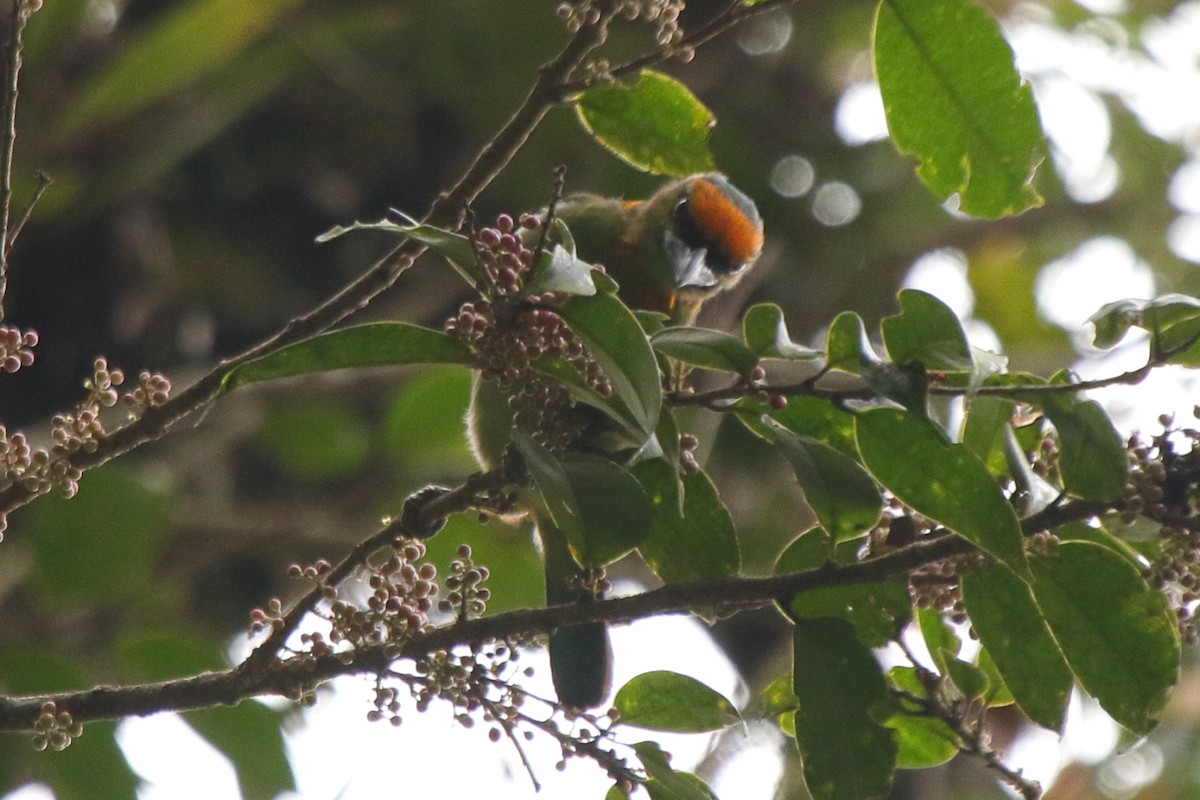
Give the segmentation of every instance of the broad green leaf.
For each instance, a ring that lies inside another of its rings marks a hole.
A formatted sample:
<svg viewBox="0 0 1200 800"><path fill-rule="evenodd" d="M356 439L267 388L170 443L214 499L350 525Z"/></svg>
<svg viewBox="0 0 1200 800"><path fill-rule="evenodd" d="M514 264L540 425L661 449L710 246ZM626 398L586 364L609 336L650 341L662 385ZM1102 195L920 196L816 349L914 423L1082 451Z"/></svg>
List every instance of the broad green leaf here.
<svg viewBox="0 0 1200 800"><path fill-rule="evenodd" d="M961 648L961 642L951 629L940 612L934 609L920 609L917 614L918 625L933 663L939 673L944 675L948 672L947 664L948 658L956 657Z"/></svg>
<svg viewBox="0 0 1200 800"><path fill-rule="evenodd" d="M712 170L713 164L706 140L715 122L713 115L682 83L662 73L643 69L634 81L599 83L584 92L576 101L576 109L583 126L601 145L632 166L645 172L681 176Z"/></svg>
<svg viewBox="0 0 1200 800"><path fill-rule="evenodd" d="M1117 496L1124 487L1126 475L1126 458L1123 441L1108 415L1099 403L1073 395L1052 394L1039 397L1024 395L1021 399L1032 402L1042 409L1059 434L1059 465L1065 490L1086 499L1109 500Z"/></svg>
<svg viewBox="0 0 1200 800"><path fill-rule="evenodd" d="M614 398L622 402L627 417L647 440L655 431L662 405L662 386L657 360L647 338L633 313L614 296L615 284L603 274L594 272L593 277L601 291L592 296L574 296L561 307L560 312L572 330L583 342L589 353L600 365L614 390Z"/></svg>
<svg viewBox="0 0 1200 800"><path fill-rule="evenodd" d="M281 732L282 714L255 701L245 701L233 707L192 711L183 715L186 722L230 760L236 770L243 797L253 800L267 800L295 787ZM114 649L128 675L139 681L154 681L196 674L224 666L220 646L200 638L191 632L166 628L152 629L139 628L123 632Z"/></svg>
<svg viewBox="0 0 1200 800"><path fill-rule="evenodd" d="M532 479L554 523L563 532L580 564L593 565L607 564L628 553L650 534L653 515L650 504L638 481L627 471L612 461L593 457L575 457L562 461L521 431L513 431L513 441L524 457Z"/></svg>
<svg viewBox="0 0 1200 800"><path fill-rule="evenodd" d="M883 0L878 7L874 32L874 61L891 135L899 151L918 158L917 175L939 199L958 193L960 210L975 217L996 218L1011 215L1039 206L1043 202L1031 184L1037 167L1045 156L1046 145L1031 92L1015 69L1013 53L994 19L969 0Z"/></svg>
<svg viewBox="0 0 1200 800"><path fill-rule="evenodd" d="M764 303L755 305L748 309L743 317L743 336L746 346L760 358L777 358L795 360L809 360L820 357L821 352L796 343L789 336L782 309L774 304Z"/></svg>
<svg viewBox="0 0 1200 800"><path fill-rule="evenodd" d="M984 464L967 446L953 443L928 419L899 410L882 408L860 413L856 418L856 436L864 464L879 482L903 502L988 552L1021 574L1027 573L1022 535L1017 518Z"/></svg>
<svg viewBox="0 0 1200 800"><path fill-rule="evenodd" d="M83 131L119 120L165 98L172 96L229 63L269 32L281 14L300 4L298 0L261 0L249 5L240 0L194 0L176 6L158 17L118 51L119 55L105 66L85 87L54 129L60 137L73 137Z"/></svg>
<svg viewBox="0 0 1200 800"><path fill-rule="evenodd" d="M1012 417L1014 403L1011 399L987 395L977 395L969 399L961 436L962 443L969 447L989 468L996 476L1001 477L1007 474L1007 463L1002 445L1002 433Z"/></svg>
<svg viewBox="0 0 1200 800"><path fill-rule="evenodd" d="M1100 349L1109 349L1119 343L1131 328L1139 323L1143 304L1136 300L1126 299L1108 303L1102 307L1087 320L1093 325L1094 331L1092 345Z"/></svg>
<svg viewBox="0 0 1200 800"><path fill-rule="evenodd" d="M1152 717L1164 707L1169 690L1178 681L1180 646L1177 623L1163 594L1148 585L1135 565L1110 549L1087 542L1062 542L1053 554L1031 559L1034 594L1054 636L1081 685L1114 720L1135 734L1144 735L1155 726Z"/></svg>
<svg viewBox="0 0 1200 800"><path fill-rule="evenodd" d="M1073 676L1027 584L1005 567L997 565L965 573L961 580L963 601L975 631L1017 704L1032 721L1051 730L1061 730L1073 681Z"/></svg>
<svg viewBox="0 0 1200 800"><path fill-rule="evenodd" d="M746 375L758 364L758 357L739 339L727 333L710 329L691 327L670 327L652 336L650 340L655 350L684 363L700 368Z"/></svg>
<svg viewBox="0 0 1200 800"><path fill-rule="evenodd" d="M824 529L832 536L835 543L860 536L869 531L880 518L883 504L879 489L869 474L854 460L830 446L811 438L793 435L790 431L782 430L778 432L778 444L782 453L791 465L797 481L804 492L806 502L813 510Z"/></svg>
<svg viewBox="0 0 1200 800"><path fill-rule="evenodd" d="M389 404L385 413L383 448L394 463L424 475L466 474L478 466L464 435L464 420L467 416L471 392L471 373L466 369L446 366L430 368L401 387Z"/></svg>
<svg viewBox="0 0 1200 800"><path fill-rule="evenodd" d="M885 720L884 725L892 730L897 746L896 767L903 769L925 769L941 765L953 759L959 752L959 739L943 720L936 718L898 713Z"/></svg>
<svg viewBox="0 0 1200 800"><path fill-rule="evenodd" d="M641 483L654 510L654 519L650 534L637 547L652 570L667 583L709 580L728 577L736 573L741 565L736 533L732 519L710 478L703 472L679 475L663 459L652 459L637 464L632 471Z"/></svg>
<svg viewBox="0 0 1200 800"><path fill-rule="evenodd" d="M167 540L173 498L158 487L143 481L122 464L112 464L89 472L81 479L79 495L69 500L60 496L45 496L27 509L19 530L30 538L35 550L31 580L47 602L91 605L133 599L147 588Z"/></svg>
<svg viewBox="0 0 1200 800"><path fill-rule="evenodd" d="M989 651L985 648L981 648L977 658L977 665L987 677L989 682L989 690L984 699L988 707L1002 707L1015 704L1015 700L1003 678Z"/></svg>
<svg viewBox="0 0 1200 800"><path fill-rule="evenodd" d="M619 723L653 730L684 733L696 733L719 730L738 722L740 718L733 704L721 694L691 677L668 671L653 671L636 676L619 689L612 704L620 712Z"/></svg>
<svg viewBox="0 0 1200 800"><path fill-rule="evenodd" d="M963 661L957 658L948 658L946 664L949 675L954 684L965 698L972 701L984 697L990 688L989 679L985 672L975 665Z"/></svg>
<svg viewBox="0 0 1200 800"><path fill-rule="evenodd" d="M827 368L841 370L855 375L859 374L864 363L880 360L870 345L862 319L853 312L841 312L831 324L826 335L826 348Z"/></svg>
<svg viewBox="0 0 1200 800"><path fill-rule="evenodd" d="M900 290L898 298L902 311L897 315L886 317L881 323L882 336L890 359L898 365L919 361L927 369L955 372L974 372L974 360L960 322L949 307L932 295L913 289Z"/></svg>
<svg viewBox="0 0 1200 800"><path fill-rule="evenodd" d="M769 684L744 710L741 716L745 719L754 719L775 717L788 712L794 712L798 706L798 701L792 689L793 678L790 672L780 675Z"/></svg>
<svg viewBox="0 0 1200 800"><path fill-rule="evenodd" d="M315 400L287 405L272 410L264 419L256 438L280 467L293 476L309 479L339 479L351 476L363 467L371 449L371 434L367 426L348 405L332 400Z"/></svg>
<svg viewBox="0 0 1200 800"><path fill-rule="evenodd" d="M877 721L891 704L886 682L872 651L858 640L853 626L843 620L828 618L809 619L795 618L793 688L800 705L795 717L796 737L802 758L805 781L813 800L854 800L886 796L890 790L898 749L892 732Z"/></svg>
<svg viewBox="0 0 1200 800"><path fill-rule="evenodd" d="M674 770L670 765L671 754L664 752L657 743L650 741L636 743L633 747L646 772L648 780L642 785L652 800L716 800L715 796L707 785L695 775Z"/></svg>
<svg viewBox="0 0 1200 800"><path fill-rule="evenodd" d="M839 586L809 590L793 596L784 609L785 613L811 618L830 617L841 618L853 623L859 640L871 647L882 647L894 638L912 616L912 606L906 581L900 577L886 581ZM821 568L829 561L832 548L827 535L818 527L802 534L781 553L772 572L777 575L804 572ZM838 563L847 563L853 559L854 543L847 542L838 548Z"/></svg>
<svg viewBox="0 0 1200 800"><path fill-rule="evenodd" d="M379 322L360 325L325 333L281 349L231 370L223 380L223 390L228 391L247 384L317 372L349 368L411 364L469 364L471 357L469 349L459 340L442 332L406 323Z"/></svg>
<svg viewBox="0 0 1200 800"><path fill-rule="evenodd" d="M782 409L770 409L764 412L773 420L796 434L817 440L852 458L859 457L854 435L854 415L821 398L802 396L790 397L786 407ZM747 398L738 403L749 407L752 401Z"/></svg>

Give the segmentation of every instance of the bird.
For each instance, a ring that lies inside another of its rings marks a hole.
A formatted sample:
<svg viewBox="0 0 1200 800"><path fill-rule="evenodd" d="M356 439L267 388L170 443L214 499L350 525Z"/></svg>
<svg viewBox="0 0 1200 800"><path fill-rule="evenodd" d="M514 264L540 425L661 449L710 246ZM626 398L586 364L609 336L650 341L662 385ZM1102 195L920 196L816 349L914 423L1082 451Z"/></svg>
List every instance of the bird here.
<svg viewBox="0 0 1200 800"><path fill-rule="evenodd" d="M577 259L600 266L618 283L618 295L629 308L663 313L671 325L693 325L705 300L735 285L755 263L763 246L763 222L754 202L720 173L708 172L669 181L644 200L628 200L592 194L573 194L562 198L554 207L554 216L566 224L574 240ZM597 707L606 697L611 685L611 648L605 623L585 623L557 629L549 638L550 673L559 702L566 708L581 710ZM532 502L529 511L536 527L544 563L547 605L589 602L598 596L594 574L573 555L564 533ZM515 423L509 397L495 384L476 375L467 428L477 457L484 468L496 467ZM576 413L587 416L591 410L580 406Z"/></svg>

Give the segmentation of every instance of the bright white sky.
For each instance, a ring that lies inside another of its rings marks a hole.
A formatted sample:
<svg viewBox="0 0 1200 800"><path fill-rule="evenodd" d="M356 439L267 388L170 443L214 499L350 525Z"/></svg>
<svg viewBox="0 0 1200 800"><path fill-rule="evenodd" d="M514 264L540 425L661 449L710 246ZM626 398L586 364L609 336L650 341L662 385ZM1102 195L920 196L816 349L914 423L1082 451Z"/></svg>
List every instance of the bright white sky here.
<svg viewBox="0 0 1200 800"><path fill-rule="evenodd" d="M1052 159L1070 194L1079 202L1096 202L1111 195L1121 178L1108 150L1111 125L1102 96L1117 97L1154 135L1189 146L1194 155L1173 177L1169 199L1181 214L1164 236L1177 256L1200 263L1200 106L1180 99L1200 97L1200 1L1181 3L1164 23L1147 25L1141 35L1148 55L1129 49L1122 28L1098 18L1070 34L1056 29L1039 6L1018 6L1005 26L1023 72L1032 83L1052 146ZM306 724L287 734L299 791L286 800L353 800L393 795L444 796L446 770L453 770L456 796L485 795L502 800L536 796L510 744L491 744L483 730L464 731L437 705L422 716L412 711L399 729L364 719L372 697L368 680L344 680L305 715ZM140 800L233 800L239 796L231 766L173 714L123 722L118 736L132 766L146 780ZM1039 311L1086 342L1085 320L1108 300L1155 295L1152 270L1123 240L1107 237L1089 241L1045 267L1036 285ZM732 668L696 622L672 616L613 630L617 686L632 676L652 669L671 669L693 675L736 701L742 700ZM1032 732L1014 743L1008 759L1047 786L1062 763L1074 759L1095 762L1112 754L1117 730L1091 702L1075 699L1062 746L1049 732ZM851 186L821 171L803 153L786 153L775 164L768 179L780 196L802 202L823 225L852 224L863 202ZM1196 378L1179 370L1159 370L1141 387L1108 390L1101 395L1124 428L1149 428L1163 410L1189 414L1197 394ZM779 737L761 726L746 730L746 745L714 776L713 786L719 796L749 800L771 798L780 772ZM963 254L945 249L925 255L914 264L905 284L938 295L966 320L968 333L979 347L996 346L988 327L970 318L974 303ZM594 766L575 759L561 775L552 768L558 749L536 740L528 746L546 797L602 798L608 783ZM847 88L836 114L836 130L848 145L864 144L887 136L877 86L863 81ZM768 57L789 45L793 31L791 19L782 11L762 16L738 35L738 43L749 56ZM1105 779L1123 796L1156 777L1162 756L1149 744L1111 761ZM1134 340L1112 353L1084 356L1075 367L1085 377L1108 375L1144 364L1146 342ZM689 768L704 757L708 736L675 737L664 743L679 768ZM2 800L46 800L53 797L45 787L31 785L5 795ZM1120 13L1125 0L1091 0L1082 4L1097 13ZM532 691L550 695L544 657Z"/></svg>

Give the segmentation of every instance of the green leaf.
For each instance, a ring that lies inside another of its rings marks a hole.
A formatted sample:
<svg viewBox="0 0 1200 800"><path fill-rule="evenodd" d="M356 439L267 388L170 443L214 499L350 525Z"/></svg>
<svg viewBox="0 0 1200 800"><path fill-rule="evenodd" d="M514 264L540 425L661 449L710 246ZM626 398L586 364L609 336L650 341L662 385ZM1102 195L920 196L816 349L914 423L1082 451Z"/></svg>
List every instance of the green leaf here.
<svg viewBox="0 0 1200 800"><path fill-rule="evenodd" d="M853 312L841 312L831 324L826 335L826 348L827 368L841 370L855 375L860 374L863 364L880 360L870 345L862 319Z"/></svg>
<svg viewBox="0 0 1200 800"><path fill-rule="evenodd" d="M657 359L635 315L614 296L615 284L601 273L594 273L593 277L601 291L593 296L574 296L561 307L560 312L570 327L582 341L590 354L600 365L614 390L613 402L620 401L623 415L644 438L648 439L655 431L662 406L662 388Z"/></svg>
<svg viewBox="0 0 1200 800"><path fill-rule="evenodd" d="M395 464L424 475L467 474L478 466L464 435L464 420L467 416L471 391L471 375L469 371L456 367L432 367L404 385L390 402L385 413L383 449Z"/></svg>
<svg viewBox="0 0 1200 800"><path fill-rule="evenodd" d="M758 357L739 339L727 333L709 329L690 327L670 327L652 336L650 342L656 350L672 358L693 366L711 370L731 372L746 376L758 363Z"/></svg>
<svg viewBox="0 0 1200 800"><path fill-rule="evenodd" d="M1100 349L1109 349L1119 343L1125 336L1130 328L1139 323L1144 303L1130 299L1125 299L1106 304L1089 318L1088 322L1093 325L1094 331L1092 345Z"/></svg>
<svg viewBox="0 0 1200 800"><path fill-rule="evenodd" d="M1027 573L1021 529L1014 512L984 464L967 446L953 443L928 419L899 410L882 408L860 413L856 418L856 436L864 464L879 482L903 502L988 552L1021 574Z"/></svg>
<svg viewBox="0 0 1200 800"><path fill-rule="evenodd" d="M884 725L893 731L897 746L896 767L903 769L925 769L941 765L953 759L959 753L959 739L942 719L898 713L884 721Z"/></svg>
<svg viewBox="0 0 1200 800"><path fill-rule="evenodd" d="M740 566L740 556L735 528L728 510L719 498L716 487L704 472L678 475L663 459L652 459L637 464L632 471L641 483L654 509L654 519L650 534L637 547L652 570L667 583L712 580L735 575Z"/></svg>
<svg viewBox="0 0 1200 800"><path fill-rule="evenodd" d="M657 174L682 176L712 170L713 164L707 145L709 133L715 122L713 115L682 83L662 73L643 69L633 82L601 82L585 91L576 102L576 109L583 126L600 144L636 169Z"/></svg>
<svg viewBox="0 0 1200 800"><path fill-rule="evenodd" d="M1187 345L1200 330L1196 324L1200 317L1200 299L1180 294L1168 294L1148 301L1131 299L1119 300L1105 305L1088 319L1094 328L1093 345L1102 349L1108 349L1120 342L1131 327L1141 327L1155 336L1156 346L1159 351Z"/></svg>
<svg viewBox="0 0 1200 800"><path fill-rule="evenodd" d="M1060 452L1059 465L1065 489L1069 492L1085 499L1111 500L1121 492L1125 484L1127 464L1123 440L1100 403L1073 395L1051 394L1034 399L1031 395L1020 396L1024 400L1030 400L1041 409L1058 431Z"/></svg>
<svg viewBox="0 0 1200 800"><path fill-rule="evenodd" d="M246 384L338 369L409 364L469 364L471 359L470 351L461 341L442 332L406 323L392 323L381 322L354 326L326 333L280 349L268 355L231 370L224 378L223 390L228 391Z"/></svg>
<svg viewBox="0 0 1200 800"><path fill-rule="evenodd" d="M891 704L886 682L872 651L857 639L853 626L843 620L830 618L806 619L802 617L795 619L793 688L800 705L795 717L797 743L800 750L807 787L814 800L852 800L887 796L890 789L898 750L892 732L875 720Z"/></svg>
<svg viewBox="0 0 1200 800"><path fill-rule="evenodd" d="M986 694L990 687L988 676L979 667L956 658L949 658L946 662L949 677L965 698L972 701L981 698Z"/></svg>
<svg viewBox="0 0 1200 800"><path fill-rule="evenodd" d="M778 432L778 443L782 453L791 465L797 481L804 492L805 499L835 543L863 535L876 524L882 512L883 502L879 489L869 474L854 460L830 446L811 438L793 435L790 431L782 430Z"/></svg>
<svg viewBox="0 0 1200 800"><path fill-rule="evenodd" d="M932 295L914 289L904 289L897 294L901 309L899 314L885 318L881 323L882 336L890 359L897 364L920 362L927 369L955 372L973 372L975 368L973 356L959 321L949 307Z"/></svg>
<svg viewBox="0 0 1200 800"><path fill-rule="evenodd" d="M236 706L187 712L183 717L199 734L230 759L237 773L243 798L268 800L282 792L294 790L294 781L286 754L281 728L283 714L254 701L245 701ZM224 666L220 647L189 632L176 629L137 629L123 632L114 650L129 675L140 681L151 681L196 674Z"/></svg>
<svg viewBox="0 0 1200 800"><path fill-rule="evenodd" d="M351 476L362 468L370 451L371 436L366 425L350 407L338 401L318 401L290 404L274 409L265 418L256 438L284 470L294 476L309 479L339 479Z"/></svg>
<svg viewBox="0 0 1200 800"><path fill-rule="evenodd" d="M1105 547L1087 542L1062 542L1053 554L1031 560L1034 594L1053 633L1081 685L1114 720L1135 734L1144 735L1154 727L1152 716L1163 708L1170 689L1178 681L1180 646L1176 620L1163 594L1153 589L1129 560Z"/></svg>
<svg viewBox="0 0 1200 800"><path fill-rule="evenodd" d="M194 0L174 7L157 18L117 52L119 56L108 64L88 83L57 125L52 128L60 138L75 137L83 131L117 121L165 98L178 95L180 91L222 68L266 35L281 14L300 4L298 0L264 0L248 5L240 0Z"/></svg>
<svg viewBox="0 0 1200 800"><path fill-rule="evenodd" d="M854 415L821 398L804 396L789 397L788 404L782 409L762 410L763 404L746 397L739 401L739 408L752 408L767 414L769 418L796 434L814 439L832 447L848 457L857 458L858 452L854 434ZM750 424L751 429L768 440L774 441L774 425L761 430L762 422L759 429ZM739 413L739 417L749 424L748 415Z"/></svg>
<svg viewBox="0 0 1200 800"><path fill-rule="evenodd" d="M1073 680L1073 676L1027 584L1005 567L998 565L965 573L961 580L963 601L975 631L1019 707L1035 723L1055 731L1062 729Z"/></svg>
<svg viewBox="0 0 1200 800"><path fill-rule="evenodd" d="M1039 205L1043 202L1031 184L1037 167L1045 157L1046 145L1029 85L1023 83L1013 64L1013 53L994 19L969 0L883 0L878 7L874 33L874 62L892 138L900 152L918 157L917 176L939 199L958 193L961 211L976 217L995 218L1016 214Z"/></svg>
<svg viewBox="0 0 1200 800"><path fill-rule="evenodd" d="M743 336L746 346L756 355L761 358L777 358L795 360L809 360L820 357L820 351L800 345L791 340L781 308L775 304L765 303L755 305L748 309L743 317Z"/></svg>
<svg viewBox="0 0 1200 800"><path fill-rule="evenodd" d="M934 609L920 609L917 615L918 625L933 663L940 674L945 675L948 670L947 665L948 657L953 658L958 654L961 648L961 642L947 623L940 612Z"/></svg>
<svg viewBox="0 0 1200 800"><path fill-rule="evenodd" d="M633 748L644 768L649 779L643 785L652 800L716 800L715 796L707 785L694 774L675 771L670 766L670 754L663 751L657 743L648 741L635 744Z"/></svg>
<svg viewBox="0 0 1200 800"><path fill-rule="evenodd" d="M513 441L525 459L531 476L554 523L565 535L577 559L582 565L600 566L618 559L636 547L650 534L653 516L650 504L638 481L626 470L609 460L593 457L577 457L561 460L520 431L513 431Z"/></svg>
<svg viewBox="0 0 1200 800"><path fill-rule="evenodd" d="M668 671L653 671L636 676L619 689L612 704L620 712L619 723L653 730L684 733L696 733L719 730L738 722L740 718L733 704L721 694L691 677Z"/></svg>
<svg viewBox="0 0 1200 800"><path fill-rule="evenodd" d="M45 496L30 507L21 527L34 544L35 554L31 580L45 598L57 602L93 605L136 598L151 583L152 573L165 547L173 501L162 489L141 480L123 465L113 464L88 472L81 481L79 495L69 500L60 496Z"/></svg>

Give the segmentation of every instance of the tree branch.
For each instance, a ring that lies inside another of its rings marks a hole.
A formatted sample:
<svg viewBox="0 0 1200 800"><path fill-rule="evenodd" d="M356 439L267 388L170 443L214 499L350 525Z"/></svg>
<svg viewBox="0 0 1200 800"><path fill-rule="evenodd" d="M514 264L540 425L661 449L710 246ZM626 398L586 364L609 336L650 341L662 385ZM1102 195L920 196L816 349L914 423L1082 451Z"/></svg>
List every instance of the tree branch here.
<svg viewBox="0 0 1200 800"><path fill-rule="evenodd" d="M30 730L46 701L81 722L234 704L259 695L294 697L317 684L341 675L380 674L398 659L416 659L432 653L491 640L508 640L548 634L563 626L589 622L621 623L652 616L713 609L725 612L761 607L813 590L883 581L943 559L979 551L974 545L952 534L934 536L882 555L849 564L828 563L815 570L768 577L739 577L700 583L672 584L630 596L537 609L523 609L481 618L463 620L413 636L401 644L390 643L357 650L349 662L343 654L315 659L276 659L277 650L287 635L270 634L241 665L222 671L140 685L98 688L0 700L0 730ZM375 550L388 544L397 531L389 525L359 544L319 585L299 600L285 616L292 631L319 599L334 573L344 580ZM1052 506L1021 522L1026 535L1120 509L1117 503L1074 501ZM424 524L458 506L469 507L468 499L482 484L466 489L469 483L426 504L416 519ZM484 472L478 480L490 484L501 476Z"/></svg>

